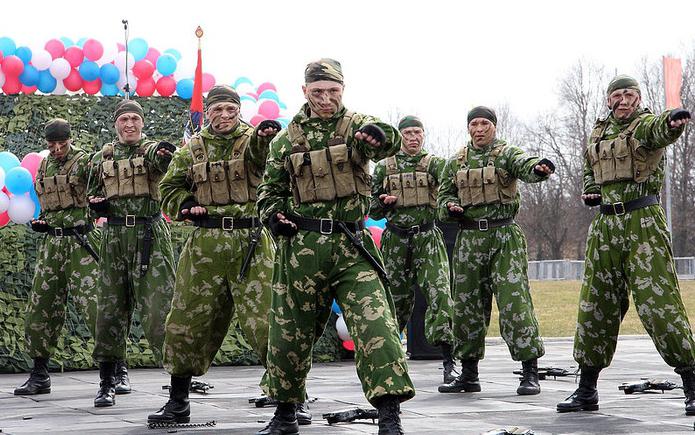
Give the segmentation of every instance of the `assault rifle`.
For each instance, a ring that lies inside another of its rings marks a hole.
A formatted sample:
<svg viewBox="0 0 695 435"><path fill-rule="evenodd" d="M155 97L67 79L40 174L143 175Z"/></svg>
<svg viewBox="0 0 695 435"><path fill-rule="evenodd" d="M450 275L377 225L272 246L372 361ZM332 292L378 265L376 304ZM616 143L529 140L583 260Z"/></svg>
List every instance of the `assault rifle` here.
<svg viewBox="0 0 695 435"><path fill-rule="evenodd" d="M632 394L636 392L640 393L660 390L663 394L667 390L679 389L683 387L667 380L643 379L635 383L624 383L618 386L618 389L622 391L626 394Z"/></svg>
<svg viewBox="0 0 695 435"><path fill-rule="evenodd" d="M495 429L484 433L481 435L534 435L535 433L530 429L523 428L519 427L512 427L508 428Z"/></svg>
<svg viewBox="0 0 695 435"><path fill-rule="evenodd" d="M214 385L209 384L205 382L196 381L192 381L190 384L189 391L191 392L203 394L207 394L209 390L214 388ZM162 388L164 390L170 390L170 385L163 385Z"/></svg>
<svg viewBox="0 0 695 435"><path fill-rule="evenodd" d="M378 411L375 409L369 409L356 408L322 414L322 418L326 419L329 425L337 423L347 423L363 419L367 420L371 419L373 424L378 418Z"/></svg>
<svg viewBox="0 0 695 435"><path fill-rule="evenodd" d="M557 377L577 376L579 372L579 369L573 371L557 367L539 367L538 370L539 380L544 380L551 375L556 381ZM523 374L523 370L514 370L513 373L519 375Z"/></svg>

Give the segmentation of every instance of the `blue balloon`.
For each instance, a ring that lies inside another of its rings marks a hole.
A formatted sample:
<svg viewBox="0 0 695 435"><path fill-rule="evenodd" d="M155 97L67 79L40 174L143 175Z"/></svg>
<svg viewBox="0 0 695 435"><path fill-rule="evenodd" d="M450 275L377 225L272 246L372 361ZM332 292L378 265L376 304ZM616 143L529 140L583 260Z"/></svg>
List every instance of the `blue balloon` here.
<svg viewBox="0 0 695 435"><path fill-rule="evenodd" d="M247 95L243 95L239 97L241 102L245 101L249 101L255 104L256 100L256 99L250 96Z"/></svg>
<svg viewBox="0 0 695 435"><path fill-rule="evenodd" d="M332 307L332 311L337 314L341 314L341 310L339 306L335 300L333 300Z"/></svg>
<svg viewBox="0 0 695 435"><path fill-rule="evenodd" d="M57 84L56 80L50 73L50 69L45 69L47 70L39 71L39 77L37 85L39 91L43 93L48 94L52 92L55 88Z"/></svg>
<svg viewBox="0 0 695 435"><path fill-rule="evenodd" d="M23 72L19 75L19 79L21 83L27 86L36 86L39 81L39 71L32 65L25 65Z"/></svg>
<svg viewBox="0 0 695 435"><path fill-rule="evenodd" d="M176 87L176 91L179 96L184 99L190 99L192 96L194 83L192 79L182 79L177 83Z"/></svg>
<svg viewBox="0 0 695 435"><path fill-rule="evenodd" d="M278 105L281 110L286 110L287 108L286 104L282 102L279 102Z"/></svg>
<svg viewBox="0 0 695 435"><path fill-rule="evenodd" d="M15 167L11 169L6 173L5 184L8 191L15 195L23 194L27 192L32 188L33 182L32 176L29 170L20 166L21 167Z"/></svg>
<svg viewBox="0 0 695 435"><path fill-rule="evenodd" d="M242 76L238 78L237 79L232 86L232 87L236 89L239 85L244 84L248 84L253 85L252 81L249 78Z"/></svg>
<svg viewBox="0 0 695 435"><path fill-rule="evenodd" d="M0 169L1 167L6 175L11 169L20 166L20 160L12 153L8 151L0 152Z"/></svg>
<svg viewBox="0 0 695 435"><path fill-rule="evenodd" d="M177 65L177 61L175 57L171 54L163 54L158 57L156 63L156 67L160 74L167 76L173 74L176 69Z"/></svg>
<svg viewBox="0 0 695 435"><path fill-rule="evenodd" d="M112 84L102 83L101 91L100 91L102 95L107 96L113 96L117 95L119 91L116 85Z"/></svg>
<svg viewBox="0 0 695 435"><path fill-rule="evenodd" d="M382 218L382 219L374 221L374 225L382 229L384 229L387 221L386 218Z"/></svg>
<svg viewBox="0 0 695 435"><path fill-rule="evenodd" d="M68 38L63 36L59 38L60 40L63 44L66 49L71 46L75 45L75 44L72 39Z"/></svg>
<svg viewBox="0 0 695 435"><path fill-rule="evenodd" d="M264 91L258 96L258 100L264 99L268 99L273 100L279 103L280 101L278 96L276 92L272 90L269 89Z"/></svg>
<svg viewBox="0 0 695 435"><path fill-rule="evenodd" d="M286 128L289 123L290 120L287 118L277 118L276 121L280 123L283 128Z"/></svg>
<svg viewBox="0 0 695 435"><path fill-rule="evenodd" d="M41 209L40 203L37 195L35 189L34 190L33 188L29 190L29 195L33 202L34 202L35 208L34 219L36 219L39 217Z"/></svg>
<svg viewBox="0 0 695 435"><path fill-rule="evenodd" d="M128 51L134 56L135 62L145 58L147 54L149 48L148 44L144 39L140 38L136 38L128 42Z"/></svg>
<svg viewBox="0 0 695 435"><path fill-rule="evenodd" d="M169 54L173 56L177 62L181 60L181 53L177 50L172 48L164 51L162 54Z"/></svg>
<svg viewBox="0 0 695 435"><path fill-rule="evenodd" d="M117 67L112 64L108 63L101 66L100 71L100 75L102 83L109 84L116 84L120 76L120 73Z"/></svg>
<svg viewBox="0 0 695 435"><path fill-rule="evenodd" d="M88 38L84 37L81 37L76 43L76 44L78 47L83 48L84 45Z"/></svg>
<svg viewBox="0 0 695 435"><path fill-rule="evenodd" d="M93 81L100 77L100 69L98 65L93 61L85 60L79 67L79 73L83 80L88 81Z"/></svg>
<svg viewBox="0 0 695 435"><path fill-rule="evenodd" d="M16 50L16 45L14 41L10 38L8 37L0 37L0 50L3 54L3 56L7 56L14 55Z"/></svg>
<svg viewBox="0 0 695 435"><path fill-rule="evenodd" d="M29 63L32 57L32 50L27 47L24 46L17 48L15 52L15 55L21 59L25 65Z"/></svg>

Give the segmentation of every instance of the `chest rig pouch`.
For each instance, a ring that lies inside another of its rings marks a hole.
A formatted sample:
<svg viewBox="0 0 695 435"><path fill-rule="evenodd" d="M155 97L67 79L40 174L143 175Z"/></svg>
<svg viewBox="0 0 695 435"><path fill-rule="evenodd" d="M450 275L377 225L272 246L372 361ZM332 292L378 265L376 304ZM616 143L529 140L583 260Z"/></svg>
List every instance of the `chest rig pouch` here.
<svg viewBox="0 0 695 435"><path fill-rule="evenodd" d="M347 145L347 138L350 132L351 123L354 113L348 112L338 122L334 135L328 142L328 147L317 150L310 150L310 145L301 127L296 122L291 122L288 127L288 136L292 144L292 150L286 162L286 168L290 175L293 194L296 203L308 203L324 201L331 201L337 198L349 197L358 194L368 197L371 193L370 187L371 178L368 172L368 160L354 148Z"/></svg>
<svg viewBox="0 0 695 435"><path fill-rule="evenodd" d="M462 207L473 205L493 204L500 203L504 204L511 203L515 200L517 191L517 180L507 171L494 165L496 160L506 147L503 145L492 148L486 167L472 169L468 167L468 147L464 147L457 157L461 169L455 175L455 180L458 190L458 198Z"/></svg>
<svg viewBox="0 0 695 435"><path fill-rule="evenodd" d="M81 208L87 206L86 193L86 185L77 175L73 174L73 170L78 161L85 153L81 151L76 151L71 159L65 162L60 170L56 175L46 177L47 159L43 159L37 172L35 187L42 210L47 211L55 211L74 207Z"/></svg>
<svg viewBox="0 0 695 435"><path fill-rule="evenodd" d="M163 175L155 175L144 157L147 146L151 143L145 143L136 150L134 157L127 159L114 160L114 144L108 144L103 146L102 153L102 161L101 165L103 185L107 199L115 198L148 196L157 201L160 199L158 184Z"/></svg>
<svg viewBox="0 0 695 435"><path fill-rule="evenodd" d="M256 201L256 189L261 180L261 175L253 171L245 161L244 156L253 131L249 129L232 144L232 158L228 160L210 161L203 141L200 136L195 136L188 145L193 159L193 164L190 170L189 177L194 186L193 192L195 200L201 205L225 205L233 203L244 204L251 201Z"/></svg>
<svg viewBox="0 0 695 435"><path fill-rule="evenodd" d="M398 198L396 205L405 207L429 205L427 206L436 207L437 187L435 179L428 173L431 157L428 153L420 159L415 168L415 172L398 172L397 160L394 155L386 159L385 164L386 176L383 182L383 186L387 193Z"/></svg>

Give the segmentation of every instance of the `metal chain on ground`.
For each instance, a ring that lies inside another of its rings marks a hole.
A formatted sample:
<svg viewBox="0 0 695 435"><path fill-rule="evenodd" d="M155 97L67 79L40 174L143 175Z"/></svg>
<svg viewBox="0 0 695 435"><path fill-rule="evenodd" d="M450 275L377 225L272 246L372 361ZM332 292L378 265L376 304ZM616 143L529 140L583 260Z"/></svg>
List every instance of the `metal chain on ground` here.
<svg viewBox="0 0 695 435"><path fill-rule="evenodd" d="M216 421L212 420L205 423L178 423L156 422L148 422L147 425L148 429L159 429L182 428L193 428L212 427L216 426Z"/></svg>

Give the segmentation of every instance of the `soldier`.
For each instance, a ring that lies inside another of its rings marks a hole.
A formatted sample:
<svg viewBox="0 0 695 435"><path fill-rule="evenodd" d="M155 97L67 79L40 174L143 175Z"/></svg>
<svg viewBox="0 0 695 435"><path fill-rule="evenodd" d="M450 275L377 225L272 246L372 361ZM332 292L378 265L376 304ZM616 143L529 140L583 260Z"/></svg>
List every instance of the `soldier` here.
<svg viewBox="0 0 695 435"><path fill-rule="evenodd" d="M38 220L32 220L31 227L36 232L45 234L40 250L31 292L26 311L25 328L26 349L35 363L28 381L14 391L14 395L29 395L51 393L51 383L48 371L48 362L55 349L64 323L68 294L72 295L75 304L83 313L90 332L94 336L97 300L98 257L94 249L99 240L99 231L94 229L87 208L88 154L72 145L70 124L65 120L58 118L49 121L44 129L49 156L42 161L37 173L35 188L43 211Z"/></svg>
<svg viewBox="0 0 695 435"><path fill-rule="evenodd" d="M395 305L399 331L404 329L411 315L414 304L414 286L418 286L425 296L428 307L425 318L425 334L430 343L441 347L444 358L444 384L454 381L454 361L452 353L453 336L451 328L452 320L452 306L448 258L441 230L435 226L437 208L436 197L445 160L429 154L422 149L425 137L422 121L414 116L407 116L399 121L398 128L403 138L400 151L395 155L379 162L374 169L370 215L373 219L388 218L386 228L382 236L381 248L389 283L386 287L392 296Z"/></svg>
<svg viewBox="0 0 695 435"><path fill-rule="evenodd" d="M143 329L156 359L160 360L164 334L164 322L170 307L174 281L174 258L168 226L161 216L158 183L166 170L175 147L171 143L146 140L142 132L145 117L142 108L136 101L123 100L116 107L113 117L118 138L115 142L107 144L93 158L89 196L90 208L107 218L100 250L101 264L95 346L92 357L99 362L101 382L95 401L95 407L115 405L116 363L125 359L125 345L134 308L139 305Z"/></svg>
<svg viewBox="0 0 695 435"><path fill-rule="evenodd" d="M471 109L467 118L471 141L446 163L438 198L441 216L459 219L459 229L453 259L453 273L454 333L457 340L456 354L462 359L461 375L452 382L439 387L440 393L481 391L478 375L478 361L484 357L485 338L490 318L493 294L499 310L501 336L507 344L514 361L522 361L523 375L517 394L524 395L539 394L537 359L545 353L528 285L526 241L524 234L514 219L519 210L520 196L517 190L517 180L532 183L546 180L555 168L550 160L534 157L496 137L496 114L492 109L481 106Z"/></svg>
<svg viewBox="0 0 695 435"><path fill-rule="evenodd" d="M163 210L178 220L190 219L197 228L187 240L179 259L172 308L166 320L166 335L164 343L164 366L171 375L170 399L159 411L148 417L148 422L171 423L187 423L190 419L188 393L192 376L201 376L207 371L226 335L235 311L246 337L264 365L266 360L274 244L267 230L263 229L256 210L256 190L264 169L270 140L282 128L277 121L264 121L255 129L240 120L240 97L230 86L214 86L208 93L206 116L210 123L192 138L188 146L177 151L160 185Z"/></svg>
<svg viewBox="0 0 695 435"><path fill-rule="evenodd" d="M608 117L596 121L585 152L583 200L587 206L600 206L600 213L594 218L588 233L584 278L580 296L577 326L574 343L574 357L581 369L579 388L568 398L557 405L557 411L563 412L598 409L597 382L600 370L610 365L616 346L620 324L629 306L629 294L631 290L639 317L665 362L682 376L686 415L695 415L695 350L690 324L681 298L664 211L658 203L664 177L664 149L679 138L691 117L689 111L681 109L668 110L657 116L641 107L641 95L638 82L633 77L618 75L610 83L607 90Z"/></svg>
<svg viewBox="0 0 695 435"><path fill-rule="evenodd" d="M341 65L333 59L322 59L307 65L303 90L307 102L284 130L273 140L264 176L259 188L258 206L262 217L278 237L278 249L273 276L273 293L271 302L268 365L270 396L279 402L275 415L266 428L257 434L297 434L296 405L304 400L306 378L311 366L316 321L325 324L334 298L340 306L356 346L356 367L366 397L379 411L379 434L402 434L399 414L400 402L412 398L415 392L411 382L393 314L393 304L383 286L375 269L381 269L378 250L362 225L369 204L370 190L368 168L368 159L381 159L393 154L400 148L401 136L395 129L373 117L348 111L342 104L343 80Z"/></svg>

